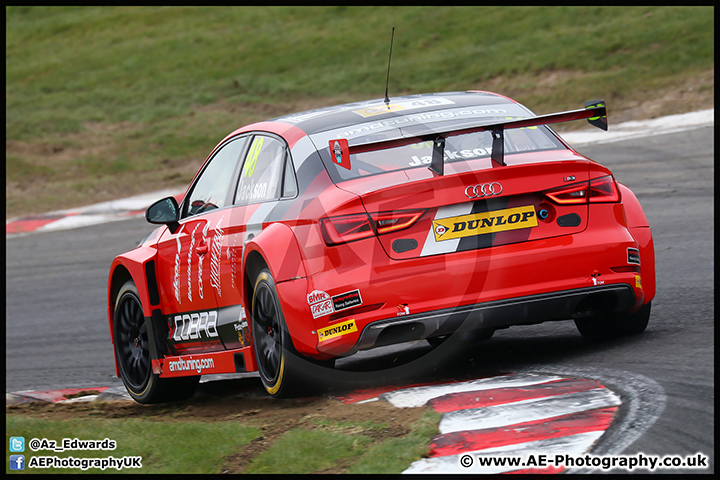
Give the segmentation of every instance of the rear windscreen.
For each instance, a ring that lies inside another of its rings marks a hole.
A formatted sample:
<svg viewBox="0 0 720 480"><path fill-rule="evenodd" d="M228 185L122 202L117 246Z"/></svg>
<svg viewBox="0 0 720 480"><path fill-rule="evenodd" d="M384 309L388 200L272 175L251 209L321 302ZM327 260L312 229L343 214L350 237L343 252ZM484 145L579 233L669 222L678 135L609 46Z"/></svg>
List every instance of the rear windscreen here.
<svg viewBox="0 0 720 480"><path fill-rule="evenodd" d="M344 168L332 162L324 162L335 182L343 181L366 176L395 171L429 166L432 158L433 141L427 141L385 149L369 151L350 155L350 168ZM544 126L515 129L509 129L504 132L504 152L506 156L517 153L548 150L565 149L564 145ZM469 161L491 156L492 150L492 135L490 131L483 131L447 137L444 150L444 163L451 163Z"/></svg>

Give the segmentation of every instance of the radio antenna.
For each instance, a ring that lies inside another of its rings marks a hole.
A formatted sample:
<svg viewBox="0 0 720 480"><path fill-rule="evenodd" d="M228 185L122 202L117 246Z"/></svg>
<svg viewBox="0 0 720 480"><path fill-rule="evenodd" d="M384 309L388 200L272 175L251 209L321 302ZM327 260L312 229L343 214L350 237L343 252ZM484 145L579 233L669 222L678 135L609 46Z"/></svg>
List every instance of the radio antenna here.
<svg viewBox="0 0 720 480"><path fill-rule="evenodd" d="M386 81L386 86L385 97L384 101L388 108L389 109L390 109L389 105L390 101L388 95L389 78L390 68L390 64L392 52L392 48L394 39L394 33L395 27L393 27L392 30L390 50L388 62L387 76Z"/></svg>

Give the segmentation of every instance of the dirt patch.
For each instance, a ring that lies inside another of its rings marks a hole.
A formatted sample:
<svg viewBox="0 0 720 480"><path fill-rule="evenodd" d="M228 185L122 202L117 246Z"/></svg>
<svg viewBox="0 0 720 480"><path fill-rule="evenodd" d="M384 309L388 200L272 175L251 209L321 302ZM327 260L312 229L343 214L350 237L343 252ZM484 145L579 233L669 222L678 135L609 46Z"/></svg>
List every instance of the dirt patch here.
<svg viewBox="0 0 720 480"><path fill-rule="evenodd" d="M608 113L611 127L624 122L651 119L669 115L685 113L714 108L714 70L709 70L686 78L670 87L637 89L631 93L622 93L613 91L603 94L608 105ZM549 111L524 98L557 98L557 87L565 85L570 89L589 74L568 70L556 70L535 75L528 74L496 77L474 87L477 89L498 92L520 101L539 114L557 111L557 107L551 107ZM583 122L568 122L552 126L559 132L587 129L588 125ZM571 104L567 109L578 108L575 104ZM564 101L568 98L558 98Z"/></svg>

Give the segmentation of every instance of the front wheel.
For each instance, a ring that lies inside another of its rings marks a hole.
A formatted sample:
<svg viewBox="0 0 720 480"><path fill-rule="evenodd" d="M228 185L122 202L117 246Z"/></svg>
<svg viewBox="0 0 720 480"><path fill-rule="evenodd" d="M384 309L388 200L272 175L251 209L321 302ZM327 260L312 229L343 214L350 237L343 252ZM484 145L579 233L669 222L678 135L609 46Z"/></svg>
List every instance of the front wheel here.
<svg viewBox="0 0 720 480"><path fill-rule="evenodd" d="M612 314L600 315L590 318L575 320L576 327L584 338L591 341L600 341L627 335L632 335L642 333L647 327L649 320L652 301L644 305L636 313Z"/></svg>
<svg viewBox="0 0 720 480"><path fill-rule="evenodd" d="M113 318L113 330L114 348L117 362L122 380L130 396L139 403L146 404L183 400L193 395L199 382L199 376L163 379L152 372L151 358L149 349L148 328L137 289L133 281L129 280L121 288L116 297Z"/></svg>

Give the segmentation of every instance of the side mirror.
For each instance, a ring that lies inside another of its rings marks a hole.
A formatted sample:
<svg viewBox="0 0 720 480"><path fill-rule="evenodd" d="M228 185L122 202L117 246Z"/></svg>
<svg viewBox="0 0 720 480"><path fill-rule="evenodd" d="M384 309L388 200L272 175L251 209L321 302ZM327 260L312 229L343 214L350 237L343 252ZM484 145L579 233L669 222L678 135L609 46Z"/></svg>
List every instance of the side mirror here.
<svg viewBox="0 0 720 480"><path fill-rule="evenodd" d="M173 234L178 227L179 213L179 207L177 202L174 197L167 197L156 202L147 208L145 215L147 221L152 224L167 224Z"/></svg>

